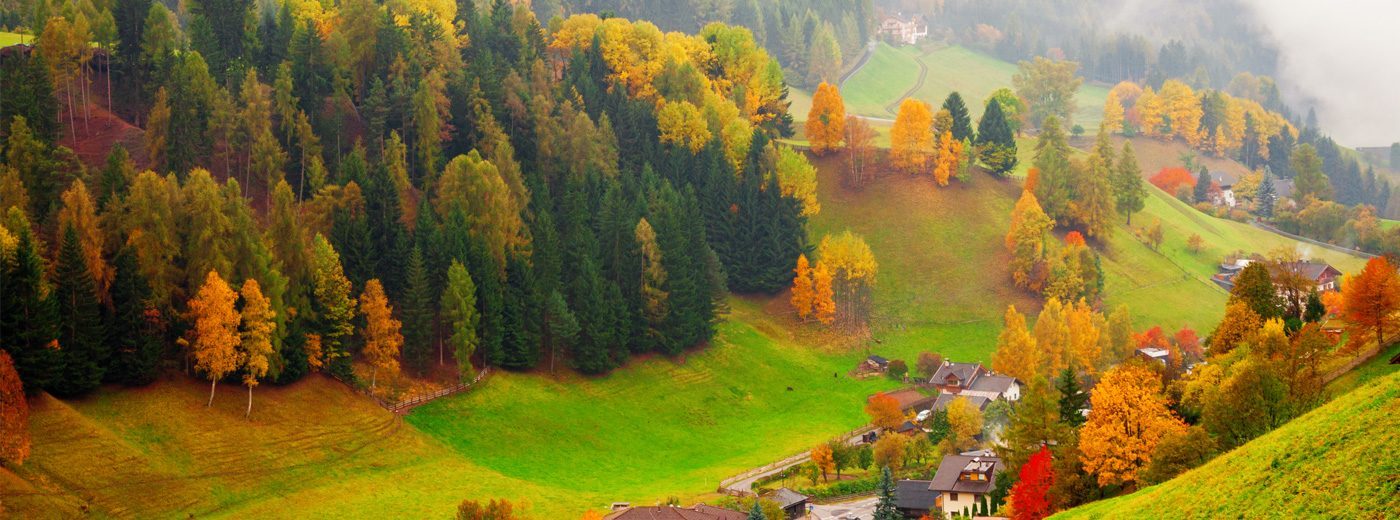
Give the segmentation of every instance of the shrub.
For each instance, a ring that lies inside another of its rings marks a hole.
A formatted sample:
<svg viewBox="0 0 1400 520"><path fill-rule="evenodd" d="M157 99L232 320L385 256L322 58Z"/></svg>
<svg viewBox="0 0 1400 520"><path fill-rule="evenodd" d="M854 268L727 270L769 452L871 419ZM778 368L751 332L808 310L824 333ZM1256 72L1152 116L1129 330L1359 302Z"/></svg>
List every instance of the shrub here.
<svg viewBox="0 0 1400 520"><path fill-rule="evenodd" d="M1177 195L1179 188L1184 186L1190 189L1194 189L1196 177L1190 173L1187 169L1179 167L1168 167L1161 170L1149 178L1149 182L1166 192L1170 194Z"/></svg>

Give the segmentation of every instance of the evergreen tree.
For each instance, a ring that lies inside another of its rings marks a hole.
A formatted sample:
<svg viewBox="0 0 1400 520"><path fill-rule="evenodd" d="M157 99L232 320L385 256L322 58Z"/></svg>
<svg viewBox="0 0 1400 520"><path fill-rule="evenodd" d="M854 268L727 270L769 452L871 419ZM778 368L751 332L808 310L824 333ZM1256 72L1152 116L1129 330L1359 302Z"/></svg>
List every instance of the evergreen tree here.
<svg viewBox="0 0 1400 520"><path fill-rule="evenodd" d="M753 501L753 505L748 514L745 520L768 520L761 508L761 499L756 497Z"/></svg>
<svg viewBox="0 0 1400 520"><path fill-rule="evenodd" d="M1193 192L1194 201L1200 203L1208 201L1211 184L1211 177L1206 167L1202 166L1199 171L1194 187Z"/></svg>
<svg viewBox="0 0 1400 520"><path fill-rule="evenodd" d="M1060 420L1072 427L1077 427L1083 424L1087 419L1080 413L1089 400L1089 395L1083 391L1075 371L1070 367L1066 367L1059 375L1056 381L1056 389L1060 392L1059 405Z"/></svg>
<svg viewBox="0 0 1400 520"><path fill-rule="evenodd" d="M1131 226L1131 215L1144 209L1147 194L1135 154L1130 141L1125 140L1119 160L1113 172L1113 186L1117 211L1127 219L1127 224Z"/></svg>
<svg viewBox="0 0 1400 520"><path fill-rule="evenodd" d="M471 359L479 343L477 328L479 321L476 305L476 287L470 275L462 264L454 259L447 273L446 285L441 298L441 307L450 329L449 341L453 347L453 351L462 381L469 381L476 375Z"/></svg>
<svg viewBox="0 0 1400 520"><path fill-rule="evenodd" d="M435 307L433 302L432 285L421 249L415 245L410 251L406 275L407 285L401 307L404 340L403 359L409 368L420 375L424 373L430 363L432 352L432 335L434 328Z"/></svg>
<svg viewBox="0 0 1400 520"><path fill-rule="evenodd" d="M873 515L873 520L900 520L904 518L902 513L898 510L894 479L890 467L882 467L877 489L878 500Z"/></svg>
<svg viewBox="0 0 1400 520"><path fill-rule="evenodd" d="M942 109L947 110L952 117L952 123L951 131L955 140L960 141L973 139L974 137L970 116L966 106L961 96L958 92L954 91L949 94L942 105Z"/></svg>
<svg viewBox="0 0 1400 520"><path fill-rule="evenodd" d="M1257 189L1254 197L1255 203L1254 212L1257 216L1267 219L1272 218L1274 207L1277 197L1271 169L1266 166L1262 175L1259 187Z"/></svg>
<svg viewBox="0 0 1400 520"><path fill-rule="evenodd" d="M1069 207L1074 188L1072 181L1074 176L1069 158L1070 151L1065 134L1057 117L1051 116L1045 119L1037 144L1033 166L1039 170L1039 177L1034 187L1034 194L1047 215L1053 219L1062 222L1070 220Z"/></svg>
<svg viewBox="0 0 1400 520"><path fill-rule="evenodd" d="M522 370L533 368L537 364L539 356L540 296L536 294L532 268L523 259L515 254L508 261L504 305L502 316L501 366L511 369Z"/></svg>
<svg viewBox="0 0 1400 520"><path fill-rule="evenodd" d="M135 256L129 249L123 247L114 260L115 274L112 287L113 312L108 323L108 343L113 346L112 359L105 376L110 381L131 386L139 386L149 384L155 380L163 349L164 318L155 306L149 284L139 271Z"/></svg>
<svg viewBox="0 0 1400 520"><path fill-rule="evenodd" d="M76 230L71 226L65 226L55 274L55 290L53 296L58 314L61 318L59 322L58 339L61 373L48 390L58 396L75 396L91 391L101 384L108 356L98 293L88 269Z"/></svg>
<svg viewBox="0 0 1400 520"><path fill-rule="evenodd" d="M57 335L58 316L52 295L48 295L45 278L45 259L39 251L40 246L25 223L12 232L18 236L14 253L11 258L0 257L3 267L0 271L0 336L6 339L0 346L9 352L28 394L36 394L39 390L51 388L62 375L62 360L58 352L50 347ZM23 214L12 208L10 221L23 221Z"/></svg>
<svg viewBox="0 0 1400 520"><path fill-rule="evenodd" d="M979 160L994 173L1005 176L1015 169L1017 162L1014 134L1005 116L1000 102L994 98L988 100L977 130L976 142Z"/></svg>

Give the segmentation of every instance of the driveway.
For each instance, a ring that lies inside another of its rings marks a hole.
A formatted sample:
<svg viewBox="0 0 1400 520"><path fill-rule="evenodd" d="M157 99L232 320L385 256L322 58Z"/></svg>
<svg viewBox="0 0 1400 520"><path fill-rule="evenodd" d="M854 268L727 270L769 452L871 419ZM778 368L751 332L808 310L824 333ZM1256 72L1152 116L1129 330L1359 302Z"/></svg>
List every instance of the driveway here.
<svg viewBox="0 0 1400 520"><path fill-rule="evenodd" d="M872 519L878 501L878 497L873 496L841 503L813 505L810 517L813 520L838 520L847 518L851 519L868 520Z"/></svg>

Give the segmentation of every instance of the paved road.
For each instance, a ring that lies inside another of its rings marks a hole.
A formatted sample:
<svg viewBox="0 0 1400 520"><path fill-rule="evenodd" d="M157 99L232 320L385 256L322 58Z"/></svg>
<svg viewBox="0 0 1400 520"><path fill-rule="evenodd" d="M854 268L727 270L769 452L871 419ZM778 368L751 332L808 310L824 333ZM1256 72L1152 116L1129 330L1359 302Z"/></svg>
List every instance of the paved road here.
<svg viewBox="0 0 1400 520"><path fill-rule="evenodd" d="M805 452L787 458L774 464L772 468L765 471L755 473L741 480L736 481L728 485L726 489L743 493L752 493L753 485L759 479L779 473L791 467L805 463L810 459L810 452ZM851 445L858 445L863 435L874 427L866 427L856 431L853 435L847 437L846 442Z"/></svg>
<svg viewBox="0 0 1400 520"><path fill-rule="evenodd" d="M812 506L812 513L809 517L813 520L837 520L845 518L864 520L870 520L873 516L874 510L878 501L877 497L873 496L852 501L833 504L817 505Z"/></svg>

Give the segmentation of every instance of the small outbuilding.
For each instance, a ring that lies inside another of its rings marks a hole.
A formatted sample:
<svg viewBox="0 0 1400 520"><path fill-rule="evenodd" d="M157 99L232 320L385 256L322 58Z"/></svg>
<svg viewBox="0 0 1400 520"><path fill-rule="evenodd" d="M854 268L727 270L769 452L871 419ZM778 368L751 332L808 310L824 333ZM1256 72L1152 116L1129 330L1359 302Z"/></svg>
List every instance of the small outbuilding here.
<svg viewBox="0 0 1400 520"><path fill-rule="evenodd" d="M789 520L797 518L805 514L807 509L810 498L805 495L784 487L777 490L769 494L766 498L775 502L781 506Z"/></svg>

